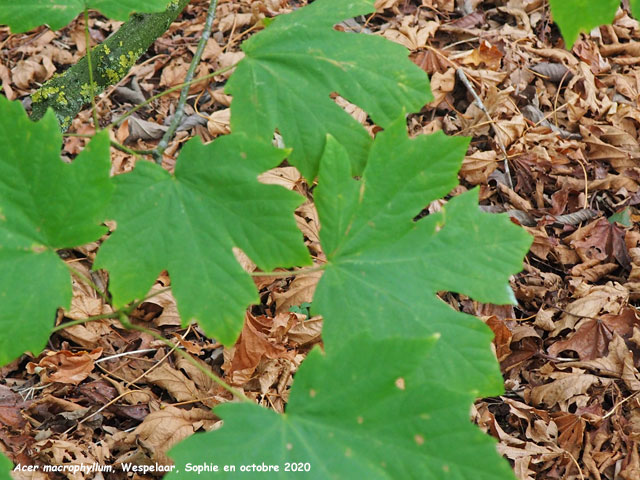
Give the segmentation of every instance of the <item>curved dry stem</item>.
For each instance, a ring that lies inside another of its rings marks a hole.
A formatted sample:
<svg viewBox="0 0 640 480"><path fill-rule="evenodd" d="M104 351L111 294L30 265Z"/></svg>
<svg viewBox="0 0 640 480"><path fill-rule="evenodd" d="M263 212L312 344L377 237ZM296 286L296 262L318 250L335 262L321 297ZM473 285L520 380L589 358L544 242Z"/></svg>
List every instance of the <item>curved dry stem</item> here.
<svg viewBox="0 0 640 480"><path fill-rule="evenodd" d="M169 142L173 137L181 122L184 114L184 108L188 97L189 86L184 86L181 91L180 97L175 112L171 121L169 127L158 144L153 155L157 164L161 164L163 154L167 147ZM203 31L189 68L185 77L185 82L189 82L193 79L195 72L210 35L218 1L216 0L210 0L210 3Z"/></svg>
<svg viewBox="0 0 640 480"><path fill-rule="evenodd" d="M142 108L150 104L150 103L163 96L179 90L186 86L188 86L205 81L218 75L220 75L236 67L237 63L228 66L206 75L192 80L189 82L185 82L170 88L151 97L144 102L136 106L120 117L106 126L105 129L114 127L118 125L128 117Z"/></svg>
<svg viewBox="0 0 640 480"><path fill-rule="evenodd" d="M245 403L255 404L252 400L247 397L240 391L232 387L210 370L204 367L198 362L187 352L178 348L178 346L161 335L145 327L131 323L126 315L122 311L118 317L121 324L127 329L136 330L147 334L160 341L179 354L205 375L217 384L229 392L235 397Z"/></svg>

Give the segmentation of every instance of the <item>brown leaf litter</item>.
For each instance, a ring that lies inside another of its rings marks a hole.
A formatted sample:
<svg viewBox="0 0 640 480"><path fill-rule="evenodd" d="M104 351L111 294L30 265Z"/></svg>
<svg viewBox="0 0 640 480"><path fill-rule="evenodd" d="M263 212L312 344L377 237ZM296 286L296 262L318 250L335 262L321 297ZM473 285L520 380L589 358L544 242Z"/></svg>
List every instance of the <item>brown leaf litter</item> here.
<svg viewBox="0 0 640 480"><path fill-rule="evenodd" d="M335 28L379 34L408 48L413 61L430 75L435 100L408 119L411 134L436 132L473 137L460 173L461 184L451 196L478 185L483 210L505 211L535 237L522 273L511 279L518 306L483 305L460 295L444 294L454 308L482 317L495 333L494 347L505 380L505 394L476 402L472 420L498 440L498 450L510 461L518 479L640 479L640 316L637 309L640 298L639 189L640 25L620 8L613 25L595 29L566 51L544 0L378 0L376 14L344 22ZM2 368L0 391L0 444L13 460L24 464L167 462L166 449L192 433L221 426L210 408L230 400L230 395L187 361L147 334L121 329L116 321L107 318L59 331L51 337L47 350L37 358L26 356ZM311 300L320 274L293 278L255 277L262 302L248 311L242 335L235 346L227 349L203 335L197 326L182 328L168 279L163 272L149 298L134 313L134 320L173 340L199 361L262 405L283 412L294 373L312 346L320 342L322 319L291 312L290 308ZM115 119L140 101L180 81L191 59L208 3L195 0L118 86L137 90L134 97L115 86L97 99L98 114L106 123ZM13 36L0 28L0 78L5 96L23 100L53 74L76 62L86 51L81 19L56 33L44 28ZM290 11L305 2L280 0L221 2L199 74L208 73L239 60L241 41L262 28L261 19ZM187 115L203 119L186 125L165 151L164 166L171 170L182 142L197 134L207 141L228 132L230 98L222 90L230 72L192 87ZM136 149L152 149L175 107L175 95L155 100L113 133L117 139ZM319 223L311 189L294 168L285 164L261 176L261 182L279 184L308 198L295 217L316 262L326 261L319 242ZM111 313L110 307L88 286L75 280L72 309L59 315L58 322ZM90 270L98 243L64 252L66 260L104 290L108 278ZM90 34L94 45L118 28L118 24L92 13ZM138 160L126 153L112 149L112 174L130 171ZM373 133L377 129L360 109L337 95L334 100ZM71 132L93 133L88 109L73 120ZM73 158L84 146L82 137L67 137L63 154ZM485 107L481 110L455 72L460 68ZM239 250L236 256L248 272L257 267ZM630 223L615 223L609 218L616 213L628 216ZM427 211L436 211L445 201L430 204Z"/></svg>

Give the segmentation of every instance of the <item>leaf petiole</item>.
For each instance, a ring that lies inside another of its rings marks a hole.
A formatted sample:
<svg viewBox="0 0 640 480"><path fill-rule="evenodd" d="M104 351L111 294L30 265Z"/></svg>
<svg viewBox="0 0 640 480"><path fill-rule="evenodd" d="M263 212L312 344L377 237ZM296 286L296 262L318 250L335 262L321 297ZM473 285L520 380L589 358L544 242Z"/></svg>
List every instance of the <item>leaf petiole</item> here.
<svg viewBox="0 0 640 480"><path fill-rule="evenodd" d="M326 269L327 264L323 264L321 265L317 265L313 267L303 268L297 270L289 271L258 272L252 272L249 274L253 277L263 277L286 278L296 276L300 276L307 275L314 272L321 271Z"/></svg>
<svg viewBox="0 0 640 480"><path fill-rule="evenodd" d="M109 303L109 300L105 292L100 289L92 279L85 275L80 271L71 266L69 263L65 262L65 264L72 274L95 290L105 301L105 302Z"/></svg>
<svg viewBox="0 0 640 480"><path fill-rule="evenodd" d="M124 312L120 312L118 318L121 324L127 329L136 330L150 335L160 341L180 355L214 382L229 392L244 403L255 404L255 403L240 391L232 387L219 377L196 361L190 354L183 350L179 349L177 345L156 332L145 327L138 325L132 323Z"/></svg>
<svg viewBox="0 0 640 480"><path fill-rule="evenodd" d="M105 129L109 129L118 125L128 117L142 108L148 105L155 100L163 96L182 89L183 87L192 85L204 81L231 70L237 66L237 62L233 64L211 73L184 83L179 84L155 95L151 97L144 102L136 106L106 126Z"/></svg>

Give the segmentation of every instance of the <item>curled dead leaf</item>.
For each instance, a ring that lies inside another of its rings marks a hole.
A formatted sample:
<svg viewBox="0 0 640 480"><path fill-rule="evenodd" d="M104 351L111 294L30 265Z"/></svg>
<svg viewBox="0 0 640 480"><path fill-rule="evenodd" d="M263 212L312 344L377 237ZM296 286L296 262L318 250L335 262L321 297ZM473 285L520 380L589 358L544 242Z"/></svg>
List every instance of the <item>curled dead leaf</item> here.
<svg viewBox="0 0 640 480"><path fill-rule="evenodd" d="M81 382L88 377L94 367L94 360L98 359L102 354L102 348L98 348L91 351L72 352L65 350L58 352L49 352L37 363L29 362L26 367L27 372L31 374L35 373L39 374L43 383L56 382L62 383L77 384Z"/></svg>

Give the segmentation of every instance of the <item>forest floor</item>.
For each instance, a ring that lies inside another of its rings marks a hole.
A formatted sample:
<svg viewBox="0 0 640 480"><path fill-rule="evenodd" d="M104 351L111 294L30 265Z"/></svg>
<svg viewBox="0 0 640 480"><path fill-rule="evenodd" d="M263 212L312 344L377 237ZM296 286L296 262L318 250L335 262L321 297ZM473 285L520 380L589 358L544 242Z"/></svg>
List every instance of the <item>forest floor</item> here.
<svg viewBox="0 0 640 480"><path fill-rule="evenodd" d="M442 130L447 134L473 137L453 196L478 185L482 207L491 212L506 212L536 239L520 274L511 279L518 303L515 307L480 304L460 295L442 295L453 308L481 317L495 333L494 347L504 375L505 395L479 400L471 411L474 422L497 439L499 451L512 463L518 479L640 479L640 323L637 304L640 299L639 161L640 25L621 9L614 23L582 36L570 52L566 50L544 0L470 0L378 0L378 13L343 22L335 28L381 35L409 48L411 59L429 74L435 100L407 120L411 135ZM197 430L216 428L221 422L210 410L231 396L146 333L122 330L117 320L107 319L63 329L51 336L47 353L35 358L24 357L0 369L0 441L15 463L55 463L71 458L85 463L166 462L166 450ZM248 311L243 332L234 348L226 348L202 335L197 326L182 329L171 293L166 290L142 304L133 316L184 347L261 405L283 412L293 375L311 347L321 341L322 318L305 319L319 274L292 278L256 277L262 303ZM209 2L194 0L121 82L97 99L98 116L105 125L148 97L182 82L199 38ZM25 34L10 35L7 28L0 28L0 76L5 96L29 103L29 97L44 81L79 60L86 53L84 22L80 18L56 33L44 27ZM262 19L291 11L305 2L281 0L231 0L219 2L213 33L196 76L233 64L241 58L240 43L261 28ZM193 85L183 127L165 153L164 166L172 170L181 144L197 134L206 141L229 132L229 96L222 92L230 71L208 83ZM116 140L138 150L153 148L164 132L178 93L158 99L113 131ZM312 255L322 258L312 192L295 168L284 166L265 174L261 179L297 191L308 199L295 214ZM59 313L59 321L109 313L110 309L91 287L75 282L72 310ZM108 285L106 273L90 271L98 243L64 252L64 258L100 286ZM98 44L121 25L91 13L90 38ZM113 175L131 170L138 158L113 148ZM73 122L70 132L92 134L91 111L85 109ZM73 159L84 147L85 137L65 137L63 155ZM342 107L374 132L366 113L345 102ZM36 373L54 361L58 366L55 379L42 378ZM155 287L158 291L171 284L167 275L160 276ZM44 479L43 473L20 473L15 478ZM475 103L470 88L481 98L484 110ZM425 207L434 212L442 205L441 200ZM455 72L462 69L466 83Z"/></svg>

